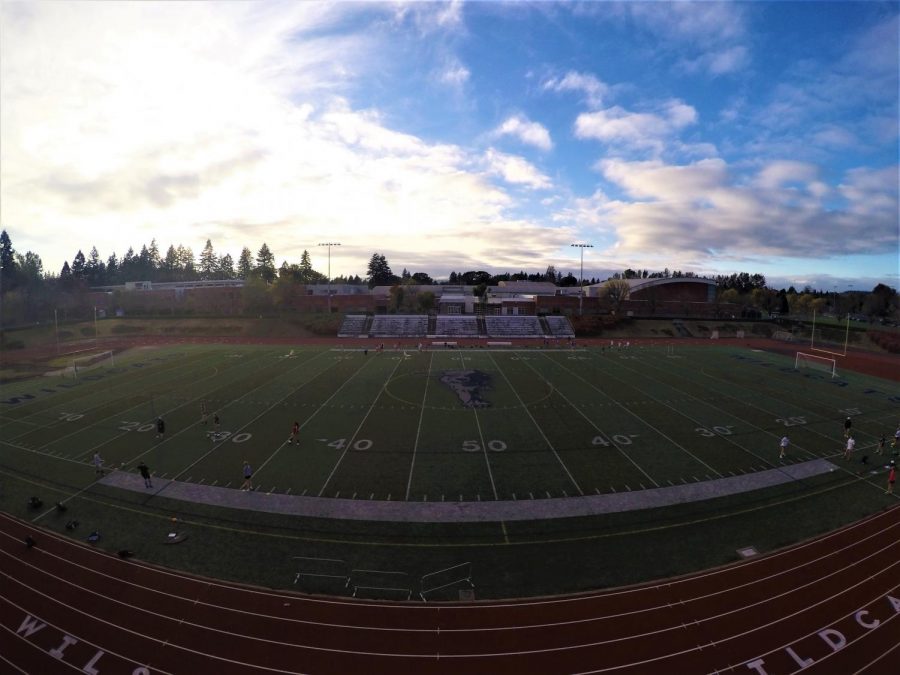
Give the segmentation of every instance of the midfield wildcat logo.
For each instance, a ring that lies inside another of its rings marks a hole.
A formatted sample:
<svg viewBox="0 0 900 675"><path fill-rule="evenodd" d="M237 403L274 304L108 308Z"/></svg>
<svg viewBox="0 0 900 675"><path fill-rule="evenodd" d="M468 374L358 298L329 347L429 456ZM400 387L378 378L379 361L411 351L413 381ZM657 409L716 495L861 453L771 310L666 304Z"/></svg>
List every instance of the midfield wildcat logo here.
<svg viewBox="0 0 900 675"><path fill-rule="evenodd" d="M444 371L439 381L450 388L459 398L463 406L469 408L485 408L491 405L484 397L483 392L491 387L491 378L489 374L476 370L459 370L455 371Z"/></svg>

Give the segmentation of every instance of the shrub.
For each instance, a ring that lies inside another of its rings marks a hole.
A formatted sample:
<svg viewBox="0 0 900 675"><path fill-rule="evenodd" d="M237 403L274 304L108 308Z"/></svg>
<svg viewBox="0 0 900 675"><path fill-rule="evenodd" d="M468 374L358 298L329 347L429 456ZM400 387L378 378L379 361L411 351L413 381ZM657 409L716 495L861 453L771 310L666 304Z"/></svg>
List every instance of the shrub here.
<svg viewBox="0 0 900 675"><path fill-rule="evenodd" d="M138 326L126 324L118 324L113 326L112 327L111 332L116 334L133 333L138 333L145 332L145 328L142 326Z"/></svg>
<svg viewBox="0 0 900 675"><path fill-rule="evenodd" d="M900 335L895 334L882 331L867 331L867 334L871 342L891 353L900 353Z"/></svg>

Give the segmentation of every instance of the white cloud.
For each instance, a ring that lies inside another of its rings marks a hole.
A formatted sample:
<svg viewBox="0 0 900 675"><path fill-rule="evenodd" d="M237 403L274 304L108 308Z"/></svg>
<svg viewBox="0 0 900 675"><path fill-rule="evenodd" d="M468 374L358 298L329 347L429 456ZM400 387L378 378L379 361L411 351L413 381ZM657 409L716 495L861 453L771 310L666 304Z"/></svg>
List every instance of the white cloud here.
<svg viewBox="0 0 900 675"><path fill-rule="evenodd" d="M601 107L610 87L591 74L570 71L562 77L552 78L545 81L542 86L546 90L561 92L573 91L582 93L591 107Z"/></svg>
<svg viewBox="0 0 900 675"><path fill-rule="evenodd" d="M358 5L293 3L275 7L265 4L93 4L81 6L50 3L30 6L26 12L2 5L2 120L0 216L17 249L38 251L52 272L79 250L96 246L103 257L156 240L161 247L182 243L198 251L209 236L218 252L237 256L244 245L255 251L264 240L279 259L298 260L303 249L310 249L316 262L315 242L334 238L344 244L332 265L335 274L363 271L374 247L413 257L444 255L465 240L467 254L485 266L498 259L526 266L567 232L546 232L540 223L508 216L514 201L499 181L531 189L550 187L550 180L524 159L496 152L484 154L450 144L431 143L388 127L378 110L355 110L342 95L345 85L379 65L376 37L320 36L341 23L341 12L368 10Z"/></svg>
<svg viewBox="0 0 900 675"><path fill-rule="evenodd" d="M448 2L402 2L394 5L394 21L401 24L408 19L412 22L419 34L426 37L438 32L452 32L461 28L463 24L463 13L464 3L460 0L452 0Z"/></svg>
<svg viewBox="0 0 900 675"><path fill-rule="evenodd" d="M578 138L599 140L609 144L624 144L631 147L653 149L658 155L664 148L664 141L680 130L696 122L697 116L695 108L676 100L666 102L660 114L647 112L643 113L632 112L618 106L578 115L575 124L575 133Z"/></svg>
<svg viewBox="0 0 900 675"><path fill-rule="evenodd" d="M704 47L731 43L746 36L746 29L743 9L734 3L722 2L671 2L667 3L631 3L627 5L631 17L663 39Z"/></svg>
<svg viewBox="0 0 900 675"><path fill-rule="evenodd" d="M501 176L506 182L523 185L532 189L546 189L552 186L550 179L542 173L528 161L520 157L499 152L490 148L485 154L485 159L489 172Z"/></svg>
<svg viewBox="0 0 900 675"><path fill-rule="evenodd" d="M804 184L817 181L819 173L818 167L808 163L790 160L778 160L767 163L758 173L754 183L761 188L768 189L778 188L794 184Z"/></svg>
<svg viewBox="0 0 900 675"><path fill-rule="evenodd" d="M506 119L492 134L496 137L509 135L517 138L522 142L545 151L552 150L553 144L549 132L545 127L520 115L516 115Z"/></svg>
<svg viewBox="0 0 900 675"><path fill-rule="evenodd" d="M709 51L695 58L685 58L679 61L678 66L688 73L698 72L707 72L712 75L723 75L743 71L750 63L749 53L746 47L738 45L731 47Z"/></svg>
<svg viewBox="0 0 900 675"><path fill-rule="evenodd" d="M896 166L880 170L860 169L848 171L838 190L845 203L839 206L834 203L835 191L819 179L820 170L814 165L791 161L778 161L765 164L748 180L733 174L722 159L708 159L685 165L668 165L660 161L636 162L609 159L598 164L603 176L630 199L601 202L596 219L615 229L619 254L640 256L649 251L712 266L715 261L778 256L809 258L883 252L897 249L898 172Z"/></svg>
<svg viewBox="0 0 900 675"><path fill-rule="evenodd" d="M471 74L469 70L456 59L452 59L438 72L437 79L444 84L458 88L463 86L469 79Z"/></svg>

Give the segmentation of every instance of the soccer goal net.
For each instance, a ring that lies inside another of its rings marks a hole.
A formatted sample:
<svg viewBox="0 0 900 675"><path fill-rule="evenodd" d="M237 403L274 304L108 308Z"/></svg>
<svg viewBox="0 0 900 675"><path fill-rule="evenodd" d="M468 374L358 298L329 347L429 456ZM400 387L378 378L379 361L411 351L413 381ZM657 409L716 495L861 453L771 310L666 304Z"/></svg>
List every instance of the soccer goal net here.
<svg viewBox="0 0 900 675"><path fill-rule="evenodd" d="M115 365L114 358L114 353L111 351L105 351L73 358L67 370L73 377L77 377L92 370L105 367L111 367Z"/></svg>
<svg viewBox="0 0 900 675"><path fill-rule="evenodd" d="M795 369L805 368L809 368L830 373L832 378L837 377L836 366L836 359L801 352L797 352L795 360Z"/></svg>

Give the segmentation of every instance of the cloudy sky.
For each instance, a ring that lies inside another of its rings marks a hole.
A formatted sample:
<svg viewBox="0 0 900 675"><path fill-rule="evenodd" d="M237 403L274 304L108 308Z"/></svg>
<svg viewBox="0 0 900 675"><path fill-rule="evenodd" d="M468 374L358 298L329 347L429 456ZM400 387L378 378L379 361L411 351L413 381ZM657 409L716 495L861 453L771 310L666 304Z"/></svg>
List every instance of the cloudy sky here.
<svg viewBox="0 0 900 675"><path fill-rule="evenodd" d="M35 251L51 273L95 245L103 258L156 241L162 250L181 243L199 253L208 238L219 255L268 244L279 265L310 250L315 268L327 271L325 241L342 243L332 251L331 274L364 274L372 252L384 253L395 272L542 271L549 265L579 275L579 243L591 243L584 256L585 276L602 276L624 268L679 269L703 273L762 272L774 286L869 289L880 281L898 288L898 2L588 3L293 3L3 2L0 6L0 219L18 252Z"/></svg>

